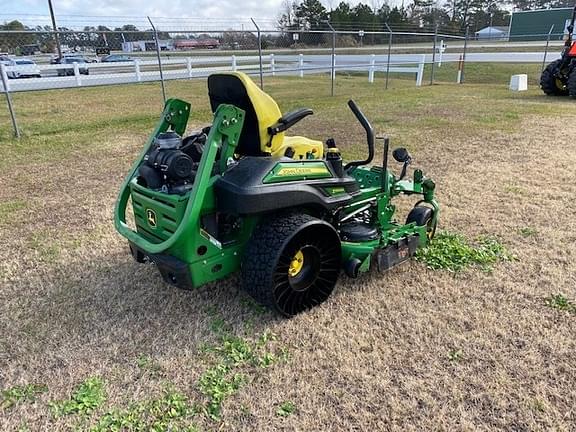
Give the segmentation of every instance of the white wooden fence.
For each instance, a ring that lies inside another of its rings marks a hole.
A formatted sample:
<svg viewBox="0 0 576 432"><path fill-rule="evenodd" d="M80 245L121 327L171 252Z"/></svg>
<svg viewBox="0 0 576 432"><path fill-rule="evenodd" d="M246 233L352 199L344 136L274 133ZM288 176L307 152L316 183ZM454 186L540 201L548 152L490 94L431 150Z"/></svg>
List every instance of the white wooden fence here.
<svg viewBox="0 0 576 432"><path fill-rule="evenodd" d="M14 92L81 87L155 81L160 81L160 76L157 61L138 58L128 62L106 63L56 64L34 66L35 70L40 72L41 78L9 79L15 72L26 73L27 66L7 66L0 63L0 72L6 80L0 80L0 91L5 92L3 81L7 83L8 91ZM162 59L163 75L166 80L202 78L219 71L243 71L250 74L259 74L259 56L233 56L189 57L179 57L168 59ZM263 57L263 73L267 75L296 75L302 77L306 74L317 73L329 73L331 69L331 57L326 55L278 55L270 54ZM379 60L383 56L367 55L358 56L336 55L335 72L347 71L368 72L368 82L373 83L376 72L387 71L386 61ZM416 75L416 85L421 86L426 58L423 54L390 62L389 72L412 74ZM65 72L72 74L67 76Z"/></svg>

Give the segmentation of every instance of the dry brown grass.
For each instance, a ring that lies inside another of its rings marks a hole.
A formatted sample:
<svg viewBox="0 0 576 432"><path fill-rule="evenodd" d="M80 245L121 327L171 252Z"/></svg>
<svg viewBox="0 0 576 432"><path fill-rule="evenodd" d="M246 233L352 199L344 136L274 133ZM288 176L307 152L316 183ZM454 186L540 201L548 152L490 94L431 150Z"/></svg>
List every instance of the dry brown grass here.
<svg viewBox="0 0 576 432"><path fill-rule="evenodd" d="M333 134L349 154L362 152L362 145L348 145L350 135L362 144L362 132L352 122L344 104L346 93L354 94L378 127L412 149L417 162L437 181L442 210L441 227L472 238L483 233L497 236L518 259L497 265L491 274L472 269L456 275L427 269L415 261L382 275L375 272L353 281L343 276L334 295L324 305L287 321L256 311L233 278L187 293L165 285L153 267L134 264L112 225L111 216L116 193L125 172L154 121L156 107L145 102L158 93L154 87L116 88L114 94L93 90L81 93L92 101L73 100L70 106L54 103L54 93L22 95L15 102L30 120L24 143L17 148L5 136L0 148L13 163L2 162L0 248L0 390L29 383L45 383L49 390L33 401L0 411L0 430L66 430L87 428L106 410L159 395L168 382L200 405L206 401L197 388L198 378L217 361L201 347L219 342L214 320L221 316L232 333L250 341L268 329L278 336L269 349L288 352L287 358L267 368L244 367L247 383L224 403L222 419L216 422L199 413L192 421L203 430L574 430L576 394L576 316L546 306L544 298L557 292L576 300L576 238L575 205L576 127L568 110L573 110L574 101L545 99L535 92L515 97L493 86L443 86L419 90L399 88L386 93L353 78L340 81L337 99L326 98L323 90L309 94L315 82L305 90L279 78L269 88L288 108L305 104L317 109L316 117L299 126L298 132L319 136ZM90 417L72 416L53 418L46 403L68 397L74 386L91 375L104 378L108 401ZM294 402L297 411L283 418L275 413L284 401ZM201 87L170 84L190 99ZM143 355L155 364L154 373L137 366ZM73 119L80 105L86 108L80 119ZM194 124L208 120L204 109ZM113 118L134 118L133 124Z"/></svg>

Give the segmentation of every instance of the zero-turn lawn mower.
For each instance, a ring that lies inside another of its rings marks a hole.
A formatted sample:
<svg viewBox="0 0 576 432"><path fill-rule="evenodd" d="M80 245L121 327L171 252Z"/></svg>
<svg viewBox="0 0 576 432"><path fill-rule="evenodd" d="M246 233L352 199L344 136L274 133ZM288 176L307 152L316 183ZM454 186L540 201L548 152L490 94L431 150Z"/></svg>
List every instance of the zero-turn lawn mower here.
<svg viewBox="0 0 576 432"><path fill-rule="evenodd" d="M573 35L576 16L576 7L575 5L570 22L567 28L567 34L565 43L562 51L561 58L549 64L544 70L541 76L540 85L545 94L555 96L564 96L569 95L576 99L576 41L573 40Z"/></svg>
<svg viewBox="0 0 576 432"><path fill-rule="evenodd" d="M342 269L352 278L375 264L381 272L409 259L434 236L440 209L434 197L435 184L418 169L414 170L412 179L405 178L412 159L406 149L398 148L391 154L403 166L398 178L388 170L388 139L383 139L384 155L381 166L368 167L374 156L375 137L371 124L352 100L347 103L366 132L368 148L367 160L344 163L333 139L322 142L298 136L286 137L284 131L314 112L307 108L282 115L275 101L260 89L244 73L219 73L208 77L209 98L214 116L212 125L185 137L191 105L178 99L168 99L160 121L122 185L115 211L115 228L128 239L132 256L139 262L153 261L166 282L185 289L191 289L240 271L243 288L258 302L288 317L326 301L333 290ZM395 208L391 199L401 194L420 196L404 224L394 221ZM126 210L130 200L133 211L133 223L126 222Z"/></svg>

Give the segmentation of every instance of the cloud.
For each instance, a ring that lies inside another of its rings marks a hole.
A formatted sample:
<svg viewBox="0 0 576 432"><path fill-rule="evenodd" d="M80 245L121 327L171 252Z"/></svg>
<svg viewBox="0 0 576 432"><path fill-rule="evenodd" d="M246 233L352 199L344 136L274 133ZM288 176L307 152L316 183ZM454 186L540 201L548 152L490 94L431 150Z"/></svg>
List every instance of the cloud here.
<svg viewBox="0 0 576 432"><path fill-rule="evenodd" d="M224 19L232 21L237 17L247 18L252 17L269 19L276 17L281 8L282 0L187 0L176 0L172 1L160 0L105 0L93 1L71 0L52 0L56 15L70 15L90 17L97 16L107 17L132 16L143 17L148 15L158 17ZM0 9L2 15L35 14L48 15L48 0L0 0Z"/></svg>
<svg viewBox="0 0 576 432"><path fill-rule="evenodd" d="M270 29L274 27L277 20L281 13L283 0L115 0L52 0L58 25L75 29L81 29L85 26L106 25L110 27L120 27L124 24L133 24L140 28L148 27L146 16L154 17L158 27L167 30L171 29L194 30L240 28L251 28L250 17L254 18L262 28ZM47 0L0 0L0 22L17 19L30 26L50 24ZM342 0L322 0L325 7L335 6ZM352 5L359 3L359 0L348 1ZM371 4L371 0L364 0L365 3Z"/></svg>

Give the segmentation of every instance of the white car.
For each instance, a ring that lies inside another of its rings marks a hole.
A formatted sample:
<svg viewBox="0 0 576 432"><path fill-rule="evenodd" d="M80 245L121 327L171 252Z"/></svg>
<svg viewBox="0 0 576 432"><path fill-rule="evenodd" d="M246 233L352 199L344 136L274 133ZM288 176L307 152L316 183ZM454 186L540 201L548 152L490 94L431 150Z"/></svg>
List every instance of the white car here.
<svg viewBox="0 0 576 432"><path fill-rule="evenodd" d="M30 77L40 78L41 74L40 70L34 61L28 59L22 58L18 58L14 59L11 59L4 63L8 66L7 71L7 77L12 79L21 78L32 78Z"/></svg>
<svg viewBox="0 0 576 432"><path fill-rule="evenodd" d="M11 59L8 55L9 54L4 53L0 53L0 64L3 64L7 66Z"/></svg>

